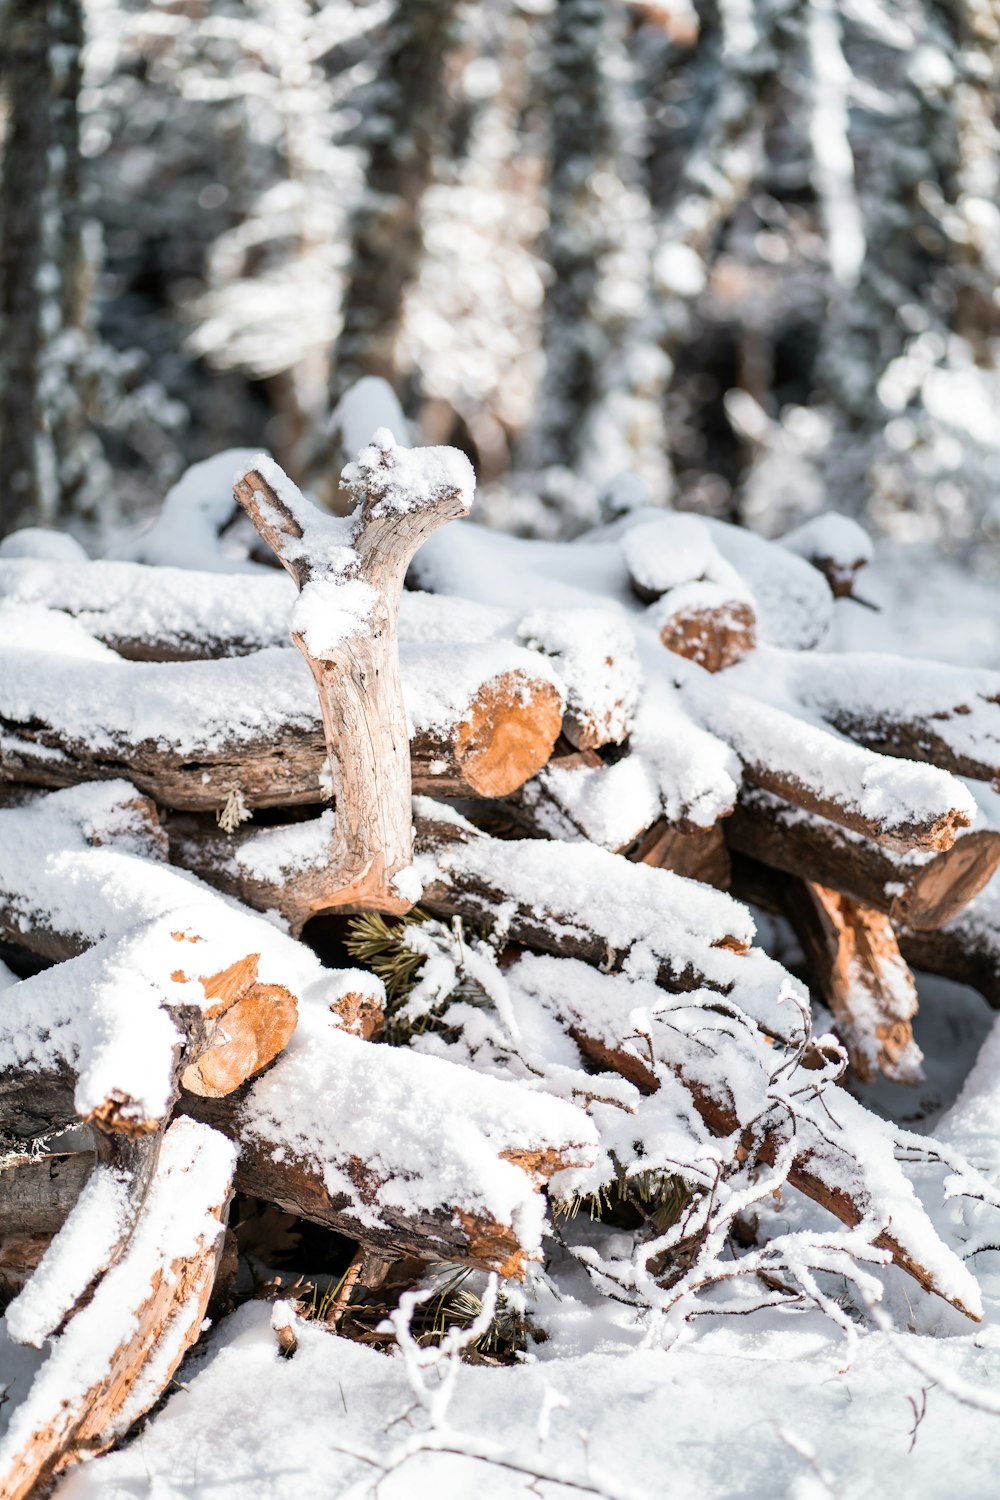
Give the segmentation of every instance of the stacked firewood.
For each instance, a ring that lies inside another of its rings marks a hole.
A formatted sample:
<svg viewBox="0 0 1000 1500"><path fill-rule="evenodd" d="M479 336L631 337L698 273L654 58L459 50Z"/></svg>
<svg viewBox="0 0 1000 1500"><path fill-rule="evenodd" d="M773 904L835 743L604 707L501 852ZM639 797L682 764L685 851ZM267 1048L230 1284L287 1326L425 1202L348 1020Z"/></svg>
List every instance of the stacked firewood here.
<svg viewBox="0 0 1000 1500"><path fill-rule="evenodd" d="M467 520L475 485L468 461L450 449L403 449L381 428L343 473L354 506L344 517L317 510L264 454L242 460L233 499L214 465L182 483L144 544L144 560L89 561L66 541L25 534L0 548L0 927L7 963L0 1007L0 1265L10 1338L47 1351L0 1444L0 1497L13 1500L114 1441L156 1400L200 1330L224 1257L226 1209L234 1189L348 1237L358 1246L354 1283L438 1261L531 1280L549 1235L587 1268L598 1291L661 1310L743 1274L779 1300L803 1296L829 1307L819 1275L889 1262L973 1318L979 1290L959 1256L939 1238L898 1157L945 1157L865 1111L838 1080L921 1077L911 962L1000 996L1000 911L986 887L1000 860L989 785L1000 773L1000 675L817 649L869 550L857 527L828 518L774 544L722 523L645 508L625 511L570 545L492 535ZM756 1244L746 1209L781 1189L805 1194L845 1228ZM798 937L811 992L832 1014L837 1035L813 1031L807 988L754 944L754 918L737 897L782 914ZM408 957L402 994L379 978L378 943ZM594 1224L574 1237L573 1214L584 1203ZM265 543L289 577L260 561ZM974 1175L949 1160L954 1185Z"/></svg>

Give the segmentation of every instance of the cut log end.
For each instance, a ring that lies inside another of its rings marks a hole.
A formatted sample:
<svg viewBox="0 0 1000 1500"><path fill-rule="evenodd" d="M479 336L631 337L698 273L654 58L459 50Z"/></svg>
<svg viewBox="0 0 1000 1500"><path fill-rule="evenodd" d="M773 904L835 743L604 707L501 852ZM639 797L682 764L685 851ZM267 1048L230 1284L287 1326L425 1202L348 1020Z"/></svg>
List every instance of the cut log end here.
<svg viewBox="0 0 1000 1500"><path fill-rule="evenodd" d="M180 1084L190 1093L203 1097L223 1097L263 1070L281 1053L293 1034L297 1020L297 998L281 985L254 984L224 1012L217 1022L208 1046L183 1072Z"/></svg>
<svg viewBox="0 0 1000 1500"><path fill-rule="evenodd" d="M481 797L504 797L522 785L548 762L561 729L563 709L559 691L552 683L530 679L522 671L508 672L479 690L465 719L456 726L452 737L455 759L466 784Z"/></svg>
<svg viewBox="0 0 1000 1500"><path fill-rule="evenodd" d="M1000 837L993 830L982 830L965 835L914 874L908 886L892 900L889 914L894 923L916 930L934 929L947 924L988 884L1000 864Z"/></svg>
<svg viewBox="0 0 1000 1500"><path fill-rule="evenodd" d="M735 600L714 608L682 608L667 615L659 626L660 640L668 650L696 663L709 672L716 673L739 662L756 647L756 619L752 607L743 601Z"/></svg>

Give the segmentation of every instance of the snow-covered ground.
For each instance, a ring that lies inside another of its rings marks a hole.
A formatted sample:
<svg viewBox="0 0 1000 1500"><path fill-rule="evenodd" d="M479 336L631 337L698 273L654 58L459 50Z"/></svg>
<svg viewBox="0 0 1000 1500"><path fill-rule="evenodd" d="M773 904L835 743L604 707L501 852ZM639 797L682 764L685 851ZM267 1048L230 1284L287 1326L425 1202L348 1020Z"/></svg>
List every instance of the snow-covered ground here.
<svg viewBox="0 0 1000 1500"><path fill-rule="evenodd" d="M591 1494L640 1500L731 1497L861 1500L878 1495L985 1497L994 1493L1000 1433L1000 1252L984 1249L969 1260L983 1291L985 1319L975 1326L892 1268L878 1273L886 1291L874 1319L891 1320L892 1332L867 1324L844 1286L850 1336L816 1312L759 1311L716 1316L708 1300L693 1321L637 1322L632 1310L596 1295L581 1268L552 1245L535 1313L548 1336L512 1368L475 1367L429 1353L387 1356L305 1323L293 1359L279 1357L270 1304L250 1302L212 1331L180 1372L164 1405L122 1450L74 1470L57 1489L58 1500L178 1500L202 1496L217 1500L308 1500L312 1497L451 1497ZM927 1080L915 1090L884 1083L858 1091L865 1101L959 1149L1000 1188L1000 1034L979 996L958 986L920 978L921 1011L914 1030L926 1057ZM847 601L837 604L835 643L843 649L891 651L984 666L1000 664L1000 606L990 591L945 561L905 552L877 562L860 577L858 593L884 608L879 614ZM1000 1243L1000 1211L959 1199L936 1210L952 1241ZM821 1224L822 1212L788 1189L762 1216L764 1233ZM10 1388L0 1427L42 1356L0 1341L0 1383Z"/></svg>

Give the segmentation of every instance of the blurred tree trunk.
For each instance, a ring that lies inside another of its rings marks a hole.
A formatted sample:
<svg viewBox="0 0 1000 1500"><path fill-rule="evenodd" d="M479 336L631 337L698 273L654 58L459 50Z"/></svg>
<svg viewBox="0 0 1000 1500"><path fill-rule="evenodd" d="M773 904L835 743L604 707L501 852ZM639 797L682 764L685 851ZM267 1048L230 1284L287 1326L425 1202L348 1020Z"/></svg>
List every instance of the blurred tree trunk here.
<svg viewBox="0 0 1000 1500"><path fill-rule="evenodd" d="M584 416L598 399L602 362L608 353L595 312L601 277L601 262L611 249L606 220L597 203L598 173L608 170L614 146L603 62L609 43L610 22L603 0L557 0L553 17L546 88L550 127L549 229L546 250L552 273L545 300L543 340L546 362L543 408L537 436L538 463L571 466L578 461Z"/></svg>
<svg viewBox="0 0 1000 1500"><path fill-rule="evenodd" d="M4 531L34 521L55 519L84 478L76 462L81 408L76 395L60 388L57 371L46 364L59 339L58 356L66 363L75 352L65 339L81 329L86 304L80 212L80 163L78 111L83 22L80 0L9 0L0 10L0 75L7 115L0 189L0 443L6 499L2 521Z"/></svg>
<svg viewBox="0 0 1000 1500"><path fill-rule="evenodd" d="M351 263L344 299L344 321L334 354L331 382L333 402L361 375L380 375L393 383L396 371L395 346L401 322L405 293L418 272L422 250L420 203L432 179L436 144L449 114L443 99L445 65L458 5L456 0L396 0L386 27L387 44L362 128L362 140L369 152L366 189L353 221Z"/></svg>
<svg viewBox="0 0 1000 1500"><path fill-rule="evenodd" d="M43 244L43 220L50 137L49 86L49 44L46 7L35 0L10 0L1 12L0 54L7 118L0 197L0 450L6 498L2 526L6 531L38 515L41 504L37 449L37 431L40 406L38 390L42 339L42 294L39 286Z"/></svg>

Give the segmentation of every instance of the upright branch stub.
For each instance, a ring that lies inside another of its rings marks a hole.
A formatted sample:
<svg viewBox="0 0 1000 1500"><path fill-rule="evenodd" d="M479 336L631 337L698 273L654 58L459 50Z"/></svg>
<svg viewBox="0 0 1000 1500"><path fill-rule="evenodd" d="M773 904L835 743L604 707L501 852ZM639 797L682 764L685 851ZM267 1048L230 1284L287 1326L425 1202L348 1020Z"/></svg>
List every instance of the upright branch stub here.
<svg viewBox="0 0 1000 1500"><path fill-rule="evenodd" d="M382 428L344 471L342 486L352 492L358 504L347 518L328 515L309 502L274 462L262 454L235 480L235 496L301 590L292 621L292 638L310 665L319 696L336 808L330 884L315 901L317 910L331 908L406 912L419 894L416 882L402 875L412 864L413 845L409 743L397 644L399 602L407 567L422 542L442 524L469 514L475 482L470 462L457 450L445 448L404 449Z"/></svg>

